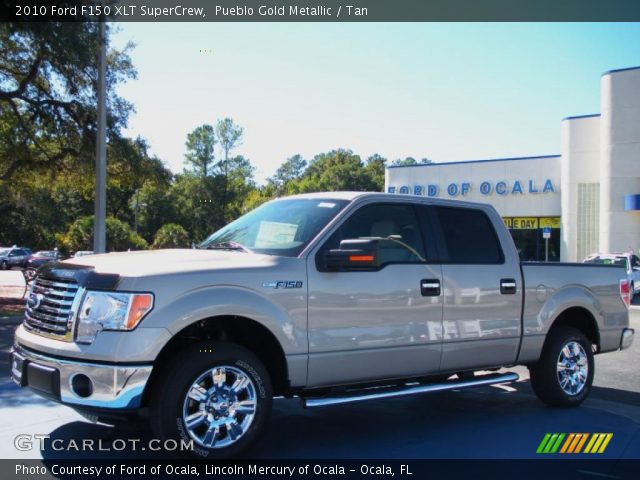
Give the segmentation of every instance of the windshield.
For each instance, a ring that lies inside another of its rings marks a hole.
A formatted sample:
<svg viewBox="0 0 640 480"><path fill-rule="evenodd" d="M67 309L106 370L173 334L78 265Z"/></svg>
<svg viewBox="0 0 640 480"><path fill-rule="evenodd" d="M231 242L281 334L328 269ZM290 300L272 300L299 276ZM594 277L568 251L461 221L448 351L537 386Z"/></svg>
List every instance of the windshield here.
<svg viewBox="0 0 640 480"><path fill-rule="evenodd" d="M215 248L239 250L243 247L253 252L276 255L289 256L297 256L306 246L349 202L345 200L321 199L292 199L273 201L262 205L214 233L201 244L198 248Z"/></svg>
<svg viewBox="0 0 640 480"><path fill-rule="evenodd" d="M614 265L623 266L628 269L627 257L622 256L618 256L614 257L610 256L606 257L597 256L592 258L585 260L586 263L590 263L608 265Z"/></svg>
<svg viewBox="0 0 640 480"><path fill-rule="evenodd" d="M33 256L44 257L51 257L51 258L55 257L55 252L51 251L39 251Z"/></svg>

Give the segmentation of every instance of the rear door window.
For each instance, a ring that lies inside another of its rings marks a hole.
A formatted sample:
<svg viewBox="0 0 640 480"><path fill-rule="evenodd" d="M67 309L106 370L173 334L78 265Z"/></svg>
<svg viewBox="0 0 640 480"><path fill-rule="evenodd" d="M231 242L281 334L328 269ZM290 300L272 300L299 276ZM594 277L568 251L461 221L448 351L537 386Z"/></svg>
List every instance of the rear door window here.
<svg viewBox="0 0 640 480"><path fill-rule="evenodd" d="M445 207L435 206L433 210L435 214L435 219L440 228L441 240L438 245L441 261L445 263L462 264L500 264L504 262L504 255L497 234L489 217L481 210L469 208Z"/></svg>

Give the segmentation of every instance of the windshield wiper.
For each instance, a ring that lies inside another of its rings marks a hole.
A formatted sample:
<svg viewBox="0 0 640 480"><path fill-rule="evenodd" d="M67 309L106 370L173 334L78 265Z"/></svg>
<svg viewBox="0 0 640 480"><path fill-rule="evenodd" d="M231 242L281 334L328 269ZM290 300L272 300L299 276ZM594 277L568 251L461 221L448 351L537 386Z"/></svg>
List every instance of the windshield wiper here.
<svg viewBox="0 0 640 480"><path fill-rule="evenodd" d="M225 241L223 242L218 242L206 245L206 246L200 248L210 249L231 250L238 251L242 251L248 253L254 253L249 249L240 243L233 241Z"/></svg>

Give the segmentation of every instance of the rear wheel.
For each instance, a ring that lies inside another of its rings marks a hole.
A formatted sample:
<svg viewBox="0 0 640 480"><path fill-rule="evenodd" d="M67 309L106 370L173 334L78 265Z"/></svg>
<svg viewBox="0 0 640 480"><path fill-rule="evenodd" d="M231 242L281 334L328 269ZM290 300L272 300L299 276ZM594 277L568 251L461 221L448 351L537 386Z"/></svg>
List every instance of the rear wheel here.
<svg viewBox="0 0 640 480"><path fill-rule="evenodd" d="M272 407L272 389L270 379L265 367L253 353L238 345L218 342L205 342L191 347L172 362L172 367L166 373L152 393L151 406L151 424L156 434L163 440L193 441L194 448L193 453L203 458L225 458L237 455L246 449L257 439L267 422Z"/></svg>
<svg viewBox="0 0 640 480"><path fill-rule="evenodd" d="M541 401L551 406L568 407L578 406L585 400L589 393L593 381L594 371L594 358L590 342L582 332L572 327L560 326L553 328L549 333L539 361L535 364L529 367L532 388Z"/></svg>

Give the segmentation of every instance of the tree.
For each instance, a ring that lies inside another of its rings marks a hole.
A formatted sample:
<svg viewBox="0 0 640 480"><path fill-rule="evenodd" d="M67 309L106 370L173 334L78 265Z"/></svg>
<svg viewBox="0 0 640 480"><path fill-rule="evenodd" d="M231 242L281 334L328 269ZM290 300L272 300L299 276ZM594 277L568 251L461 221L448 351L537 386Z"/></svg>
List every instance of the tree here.
<svg viewBox="0 0 640 480"><path fill-rule="evenodd" d="M172 248L187 248L189 245L189 236L186 230L180 225L174 223L170 223L162 226L156 233L152 247L153 249Z"/></svg>
<svg viewBox="0 0 640 480"><path fill-rule="evenodd" d="M0 23L0 180L7 180L21 170L30 172L39 171L56 172L65 162L91 163L95 155L96 129L96 99L95 86L97 79L98 39L97 22L22 22L24 23ZM115 93L118 83L137 76L127 52L133 45L128 45L123 51L109 50L107 57L107 102L108 108L107 131L110 141L120 136L120 129L126 125L132 105Z"/></svg>
<svg viewBox="0 0 640 480"><path fill-rule="evenodd" d="M397 159L392 162L392 166L413 166L421 164L430 164L434 162L426 157L421 158L419 163L414 157L407 157L403 159Z"/></svg>
<svg viewBox="0 0 640 480"><path fill-rule="evenodd" d="M387 159L383 157L376 153L369 157L366 162L365 170L370 176L375 186L375 191L383 191L384 187L385 179L385 171L386 167Z"/></svg>
<svg viewBox="0 0 640 480"><path fill-rule="evenodd" d="M169 184L155 182L151 180L147 180L139 190L135 194L130 197L130 209L135 213L137 203L137 229L139 234L149 242L153 240L155 234L164 224L177 222L181 216L176 209L176 199Z"/></svg>
<svg viewBox="0 0 640 480"><path fill-rule="evenodd" d="M287 184L292 181L300 179L303 174L305 169L307 166L307 162L300 154L296 154L285 161L276 171L273 176L268 179L268 183L274 186L277 194L279 195L285 192Z"/></svg>
<svg viewBox="0 0 640 480"><path fill-rule="evenodd" d="M289 183L287 193L299 193L321 191L338 191L342 190L363 191L372 191L379 190L379 180L373 175L374 169L366 169L360 157L349 150L340 149L316 155L310 163L300 178Z"/></svg>
<svg viewBox="0 0 640 480"><path fill-rule="evenodd" d="M130 249L143 249L147 248L147 244L144 239L132 231L129 225L113 217L107 217L106 221L107 239L107 251L122 251ZM91 250L93 234L93 216L84 216L73 222L66 233L57 236L58 243L62 251L70 253L80 250Z"/></svg>
<svg viewBox="0 0 640 480"><path fill-rule="evenodd" d="M177 176L169 191L169 196L173 199L176 217L173 223L181 224L189 233L192 240L199 242L215 231L222 227L225 223L221 202L222 182L221 176L210 176L203 178L197 176L192 173L187 172Z"/></svg>
<svg viewBox="0 0 640 480"><path fill-rule="evenodd" d="M241 144L242 137L244 132L243 128L234 123L231 118L225 118L216 122L216 132L223 155L223 162L227 161L231 152Z"/></svg>
<svg viewBox="0 0 640 480"><path fill-rule="evenodd" d="M222 152L223 158L218 164L219 170L223 177L222 203L223 215L226 215L227 205L228 180L229 172L232 167L230 163L230 155L231 151L241 144L243 133L243 128L234 123L231 118L225 118L216 122L216 132Z"/></svg>
<svg viewBox="0 0 640 480"><path fill-rule="evenodd" d="M255 184L253 176L255 169L249 160L241 155L238 155L228 160L227 165L228 169L223 179L225 187L223 201L224 199L223 219L226 224L233 220L243 212L243 205L249 193L255 189Z"/></svg>
<svg viewBox="0 0 640 480"><path fill-rule="evenodd" d="M215 136L214 127L208 124L204 124L196 128L187 135L187 140L185 144L187 151L185 158L186 162L194 167L195 171L199 172L202 177L205 177L212 173L212 168L214 161L214 149L216 141Z"/></svg>

